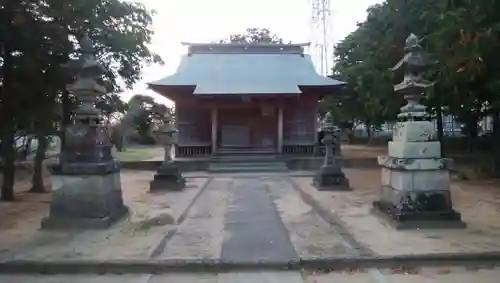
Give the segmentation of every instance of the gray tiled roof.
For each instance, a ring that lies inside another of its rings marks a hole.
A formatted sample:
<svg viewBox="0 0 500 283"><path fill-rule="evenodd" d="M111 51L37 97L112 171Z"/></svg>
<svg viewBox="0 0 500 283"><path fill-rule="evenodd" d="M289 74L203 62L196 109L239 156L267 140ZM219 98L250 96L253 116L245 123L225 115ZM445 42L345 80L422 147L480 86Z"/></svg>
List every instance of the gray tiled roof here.
<svg viewBox="0 0 500 283"><path fill-rule="evenodd" d="M266 45L262 46L217 44L190 45L190 53L182 57L181 62L176 72L172 75L149 84L153 86L195 86L194 95L213 94L264 94L268 93L301 94L299 86L336 86L345 84L337 80L319 75L314 68L310 56L303 54L303 48L297 49L298 45Z"/></svg>

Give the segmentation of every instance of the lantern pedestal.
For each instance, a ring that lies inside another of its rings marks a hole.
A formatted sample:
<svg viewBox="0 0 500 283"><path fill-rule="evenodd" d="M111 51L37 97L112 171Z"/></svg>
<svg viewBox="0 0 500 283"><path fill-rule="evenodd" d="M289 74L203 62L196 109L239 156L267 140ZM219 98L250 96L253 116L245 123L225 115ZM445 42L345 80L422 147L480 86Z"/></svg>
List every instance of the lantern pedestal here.
<svg viewBox="0 0 500 283"><path fill-rule="evenodd" d="M170 161L161 165L157 170L154 176L154 178L150 183L150 190L152 191L167 190L180 191L184 189L186 183L185 179L182 175L178 167L174 161Z"/></svg>
<svg viewBox="0 0 500 283"><path fill-rule="evenodd" d="M317 172L313 179L313 184L318 190L323 191L346 191L351 190L349 185L349 181L341 170L340 166L327 166L323 165Z"/></svg>
<svg viewBox="0 0 500 283"><path fill-rule="evenodd" d="M60 165L54 168L52 174L52 197L49 216L43 219L41 225L43 229L103 229L109 227L126 216L129 210L123 201L120 177L120 162L111 156L111 147L105 129L99 126L76 124L69 127L66 132L67 144L60 157Z"/></svg>
<svg viewBox="0 0 500 283"><path fill-rule="evenodd" d="M43 229L105 229L127 216L129 211L123 202L122 195L119 170L112 172L97 174L93 173L89 174L63 174L55 173L52 177L53 187L52 198L49 216L43 219L41 225Z"/></svg>
<svg viewBox="0 0 500 283"><path fill-rule="evenodd" d="M451 197L449 170L453 160L441 157L440 143L434 139L436 135L433 123L426 121L407 121L397 123L394 132L393 141L389 143L389 156L378 156L378 162L382 169L382 189L378 199L373 202L372 212L388 220L389 224L397 229L423 229L460 228L467 227L461 219L461 215L453 209Z"/></svg>

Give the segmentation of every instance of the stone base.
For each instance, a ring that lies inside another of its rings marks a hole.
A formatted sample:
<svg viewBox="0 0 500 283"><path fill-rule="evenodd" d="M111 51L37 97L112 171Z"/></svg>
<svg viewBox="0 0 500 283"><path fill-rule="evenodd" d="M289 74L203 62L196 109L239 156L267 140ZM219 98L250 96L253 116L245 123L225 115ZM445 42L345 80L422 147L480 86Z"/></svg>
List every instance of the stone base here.
<svg viewBox="0 0 500 283"><path fill-rule="evenodd" d="M52 193L52 199L49 216L43 219L41 224L43 229L102 229L107 228L127 216L129 209L123 204L120 176L119 172L102 175L79 175L74 174L68 175L54 175L55 183L59 184Z"/></svg>
<svg viewBox="0 0 500 283"><path fill-rule="evenodd" d="M150 190L152 191L169 190L176 191L180 191L184 189L185 187L185 179L176 175L157 175L157 174L154 176L154 180L150 182Z"/></svg>
<svg viewBox="0 0 500 283"><path fill-rule="evenodd" d="M383 187L383 191L379 200L373 202L372 212L388 221L390 225L397 229L432 229L455 228L465 228L466 224L461 219L461 214L457 212L452 208L451 199L451 195L448 190L438 191L401 191L388 187Z"/></svg>
<svg viewBox="0 0 500 283"><path fill-rule="evenodd" d="M322 166L319 170L315 175L313 179L313 184L318 190L329 191L346 191L351 190L349 184L349 180L345 176L345 174L341 171L340 167L336 167Z"/></svg>
<svg viewBox="0 0 500 283"><path fill-rule="evenodd" d="M180 171L176 165L172 162L167 164L163 164L157 171L153 179L150 183L150 190L153 191L164 190L168 190L179 191L185 188L186 182L185 178L182 175Z"/></svg>
<svg viewBox="0 0 500 283"><path fill-rule="evenodd" d="M42 229L106 229L110 227L114 224L126 218L129 214L129 210L127 206L124 206L122 211L112 216L101 218L75 218L55 216L50 216L42 219L41 225Z"/></svg>

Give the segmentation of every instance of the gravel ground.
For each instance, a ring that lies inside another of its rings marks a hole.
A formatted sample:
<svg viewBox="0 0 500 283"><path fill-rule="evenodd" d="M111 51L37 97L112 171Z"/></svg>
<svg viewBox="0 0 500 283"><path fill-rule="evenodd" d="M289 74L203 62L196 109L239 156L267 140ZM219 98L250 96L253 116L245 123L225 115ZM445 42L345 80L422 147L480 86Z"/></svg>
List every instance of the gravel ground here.
<svg viewBox="0 0 500 283"><path fill-rule="evenodd" d="M300 196L293 187L289 180L281 178L267 181L272 195L279 212L282 220L289 233L290 239L298 255L303 259L311 259L325 257L346 257L355 255L352 249L346 244L344 240L335 228L323 220L310 206L303 202Z"/></svg>
<svg viewBox="0 0 500 283"><path fill-rule="evenodd" d="M164 251L157 257L161 259L216 259L220 258L222 244L224 237L224 221L227 205L228 196L227 192L232 180L228 178L216 178L209 183L207 187L198 200L191 209L186 219L178 228L174 236L168 241Z"/></svg>

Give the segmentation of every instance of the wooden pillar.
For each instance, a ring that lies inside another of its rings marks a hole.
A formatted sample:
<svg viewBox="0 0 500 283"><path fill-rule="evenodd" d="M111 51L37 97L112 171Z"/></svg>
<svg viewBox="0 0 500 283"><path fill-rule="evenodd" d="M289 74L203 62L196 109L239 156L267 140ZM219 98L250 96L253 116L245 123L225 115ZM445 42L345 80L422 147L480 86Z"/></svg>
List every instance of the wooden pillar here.
<svg viewBox="0 0 500 283"><path fill-rule="evenodd" d="M318 116L319 114L318 109L318 105L316 105L313 109L313 131L314 129L313 136L313 143L314 147L313 151L313 155L319 155L321 151L321 147L319 143L318 144L319 135L319 131L318 133L319 127L319 121Z"/></svg>
<svg viewBox="0 0 500 283"><path fill-rule="evenodd" d="M211 110L211 137L212 153L213 155L217 153L217 143L218 121L218 109L215 105Z"/></svg>
<svg viewBox="0 0 500 283"><path fill-rule="evenodd" d="M280 105L278 109L278 138L277 147L278 153L282 154L283 144L283 106Z"/></svg>
<svg viewBox="0 0 500 283"><path fill-rule="evenodd" d="M314 130L313 139L313 144L316 144L318 140L319 135L318 128L319 130L318 112L318 106L316 105L313 110L313 126Z"/></svg>

